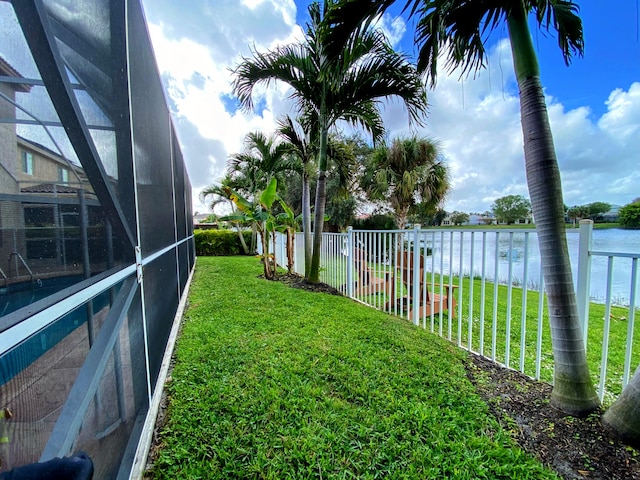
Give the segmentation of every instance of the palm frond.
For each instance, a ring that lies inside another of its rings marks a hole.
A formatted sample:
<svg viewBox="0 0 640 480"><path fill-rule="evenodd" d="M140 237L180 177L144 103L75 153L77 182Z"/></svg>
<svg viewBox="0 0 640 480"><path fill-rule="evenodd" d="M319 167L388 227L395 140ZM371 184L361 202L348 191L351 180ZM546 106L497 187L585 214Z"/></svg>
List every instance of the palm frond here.
<svg viewBox="0 0 640 480"><path fill-rule="evenodd" d="M542 27L548 30L552 29L557 32L558 42L560 48L562 52L565 63L569 65L573 55L582 56L584 51L584 43L582 22L579 16L579 5L569 0L538 0L529 2L529 7L535 11L538 24Z"/></svg>
<svg viewBox="0 0 640 480"><path fill-rule="evenodd" d="M261 83L267 86L276 81L280 81L288 84L294 89L293 96L299 96L299 92L307 93L309 89L313 87L308 80L313 73L317 71L302 44L290 44L265 53L253 52L253 59L244 58L238 66L232 72L235 78L232 84L233 93L238 99L243 109L250 111L253 109L253 100L252 96L254 88Z"/></svg>

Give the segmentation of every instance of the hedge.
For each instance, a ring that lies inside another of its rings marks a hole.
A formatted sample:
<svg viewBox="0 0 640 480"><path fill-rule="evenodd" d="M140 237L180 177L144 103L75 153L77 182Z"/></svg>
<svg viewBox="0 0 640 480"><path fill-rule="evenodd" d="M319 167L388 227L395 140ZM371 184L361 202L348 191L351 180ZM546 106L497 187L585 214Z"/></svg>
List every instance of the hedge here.
<svg viewBox="0 0 640 480"><path fill-rule="evenodd" d="M235 255L240 255L244 254L243 249L236 230L204 230L196 229L194 233L195 247L197 256L212 256ZM250 249L252 231L243 231L243 235L246 243Z"/></svg>

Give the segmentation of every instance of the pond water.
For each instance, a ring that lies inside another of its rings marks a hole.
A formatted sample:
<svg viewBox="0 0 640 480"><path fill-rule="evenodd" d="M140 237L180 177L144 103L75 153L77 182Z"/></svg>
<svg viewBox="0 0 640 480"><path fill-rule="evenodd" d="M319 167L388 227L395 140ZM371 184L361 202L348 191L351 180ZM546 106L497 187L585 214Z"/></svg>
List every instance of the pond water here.
<svg viewBox="0 0 640 480"><path fill-rule="evenodd" d="M461 237L460 232L427 234L426 244L433 249L433 261L437 270L442 260L444 274L455 273L471 274L473 258L473 275L478 276L482 275L482 251L486 251L484 269L487 278L495 279L497 263L497 279L506 283L509 276L509 260L512 260L511 278L515 284L525 284L532 289L538 289L540 282L540 257L536 232L499 232L467 231L462 234L462 262L460 249ZM640 254L640 231L617 229L593 230L592 250L597 251ZM629 304L631 290L631 259L617 257L613 259L612 281L611 288L613 302L620 304ZM606 294L608 258L601 256L592 256L591 279L591 297L593 301L604 302ZM567 230L567 241L570 254L574 284L577 276L579 235L577 228ZM640 297L640 281L636 290L636 306ZM473 242L473 257L471 254ZM426 266L430 265L429 258Z"/></svg>

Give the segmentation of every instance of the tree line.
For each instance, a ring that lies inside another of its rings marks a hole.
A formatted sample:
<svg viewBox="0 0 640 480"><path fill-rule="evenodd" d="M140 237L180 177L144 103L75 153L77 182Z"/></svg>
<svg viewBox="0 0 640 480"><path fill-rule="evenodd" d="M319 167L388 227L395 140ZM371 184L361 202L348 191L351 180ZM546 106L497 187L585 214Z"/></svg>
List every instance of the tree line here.
<svg viewBox="0 0 640 480"><path fill-rule="evenodd" d="M508 195L498 199L491 205L491 209L479 215L482 223L486 224L499 223L512 224L520 220L525 219L531 214L531 206L529 200L521 195ZM589 219L597 223L606 221L605 214L612 210L612 204L605 202L598 201L583 205L570 207L564 205L565 221L575 224L584 219ZM616 223L623 227L640 228L640 197L619 209ZM467 212L454 211L446 214L453 225L463 225L470 221L470 216Z"/></svg>

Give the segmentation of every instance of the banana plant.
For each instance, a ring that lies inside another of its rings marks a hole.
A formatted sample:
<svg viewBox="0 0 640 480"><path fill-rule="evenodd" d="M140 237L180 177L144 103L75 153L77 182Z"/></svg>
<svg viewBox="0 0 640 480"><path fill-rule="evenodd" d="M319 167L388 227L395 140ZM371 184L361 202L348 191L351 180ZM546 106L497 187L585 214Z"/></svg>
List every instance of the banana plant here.
<svg viewBox="0 0 640 480"><path fill-rule="evenodd" d="M274 176L264 191L256 193L256 197L253 201L248 199L229 187L223 187L225 191L236 206L238 210L238 213L221 218L221 220L232 221L247 221L252 223L256 226L261 238L262 248L262 253L261 257L263 265L265 278L270 280L274 278L275 274L275 263L273 255L269 254L269 234L275 230L275 219L271 212L272 205L278 197L276 192L277 186L277 181Z"/></svg>

